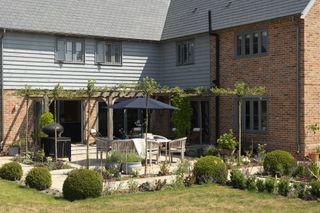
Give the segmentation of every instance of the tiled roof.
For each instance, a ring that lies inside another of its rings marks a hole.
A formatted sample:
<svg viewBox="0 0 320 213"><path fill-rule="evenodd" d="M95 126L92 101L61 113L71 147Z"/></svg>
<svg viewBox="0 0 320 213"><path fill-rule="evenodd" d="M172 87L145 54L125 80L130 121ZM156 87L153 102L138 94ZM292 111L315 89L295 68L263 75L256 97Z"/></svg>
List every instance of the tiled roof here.
<svg viewBox="0 0 320 213"><path fill-rule="evenodd" d="M158 41L200 33L208 31L208 10L212 10L212 25L213 29L220 29L288 16L302 13L311 0L170 0L55 0L0 0L0 28L4 28L16 30L32 31L50 33L57 33L130 39L149 40Z"/></svg>

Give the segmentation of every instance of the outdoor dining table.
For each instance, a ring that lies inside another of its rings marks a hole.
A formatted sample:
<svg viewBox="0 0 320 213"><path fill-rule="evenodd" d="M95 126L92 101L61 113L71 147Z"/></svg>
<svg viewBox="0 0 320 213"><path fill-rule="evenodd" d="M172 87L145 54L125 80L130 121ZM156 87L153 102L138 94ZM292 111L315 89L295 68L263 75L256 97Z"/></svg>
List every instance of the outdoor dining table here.
<svg viewBox="0 0 320 213"><path fill-rule="evenodd" d="M135 146L137 152L140 157L144 158L145 156L145 148L146 144L145 143L145 139L143 138L134 138L130 140L132 140ZM158 143L160 149L160 146L165 145L165 161L167 161L168 151L168 145L170 141L169 139L164 138L158 139L148 139L148 141L153 141ZM160 154L161 156L161 151Z"/></svg>

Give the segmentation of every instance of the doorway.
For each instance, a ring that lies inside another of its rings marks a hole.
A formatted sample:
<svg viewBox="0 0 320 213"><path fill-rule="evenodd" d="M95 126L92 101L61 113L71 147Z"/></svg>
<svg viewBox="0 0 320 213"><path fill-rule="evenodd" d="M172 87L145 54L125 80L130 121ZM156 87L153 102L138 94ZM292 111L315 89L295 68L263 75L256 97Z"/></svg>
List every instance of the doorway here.
<svg viewBox="0 0 320 213"><path fill-rule="evenodd" d="M191 129L190 140L192 144L209 144L210 142L210 127L209 106L209 102L207 101L199 100L191 100L191 105L193 113L192 118L192 127Z"/></svg>
<svg viewBox="0 0 320 213"><path fill-rule="evenodd" d="M57 122L61 124L64 127L64 131L62 135L64 137L70 137L72 143L82 143L83 141L83 136L82 132L83 128L83 110L82 101L78 100L74 100L70 101L69 100L67 101L58 101L57 104ZM53 102L50 106L50 112L54 114L54 105Z"/></svg>

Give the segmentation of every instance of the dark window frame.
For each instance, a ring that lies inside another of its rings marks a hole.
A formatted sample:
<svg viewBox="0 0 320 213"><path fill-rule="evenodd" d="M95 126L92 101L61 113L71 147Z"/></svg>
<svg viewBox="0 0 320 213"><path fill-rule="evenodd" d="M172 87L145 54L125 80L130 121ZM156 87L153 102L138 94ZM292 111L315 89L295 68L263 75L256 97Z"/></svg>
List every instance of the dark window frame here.
<svg viewBox="0 0 320 213"><path fill-rule="evenodd" d="M64 38L58 37L60 38L56 38L55 47L55 54L57 53L58 49L58 43L59 41L63 41L64 43L64 60L57 60L56 55L54 59L56 63L71 64L85 64L86 55L85 52L86 43L85 45L85 39L77 38ZM72 42L72 61L67 61L67 42ZM81 61L77 61L76 59L77 57L76 52L77 54L76 47L76 43L81 43L82 50L81 51L82 55L82 59Z"/></svg>
<svg viewBox="0 0 320 213"><path fill-rule="evenodd" d="M242 118L243 131L246 132L256 133L259 132L266 132L268 129L268 99L264 97L247 97L243 99L242 113L243 119ZM258 127L259 128L255 129L254 114L254 103L258 101ZM247 103L251 104L250 105L250 110L248 110L250 114L249 116L250 122L249 126L251 127L247 128ZM266 107L265 117L264 120L265 124L263 127L263 116L262 107L263 109L262 103L264 102L266 103L265 107Z"/></svg>
<svg viewBox="0 0 320 213"><path fill-rule="evenodd" d="M123 45L121 41L103 40L101 40L96 42L95 55L95 62L97 65L112 66L122 66L123 64ZM97 62L98 47L99 43L103 43L104 44L103 49L103 62ZM118 63L116 62L115 53L115 47L118 46L119 46L120 53L119 54L120 58L120 62ZM108 62L107 59L107 53L106 53L108 44L109 46L110 44L111 62Z"/></svg>
<svg viewBox="0 0 320 213"><path fill-rule="evenodd" d="M186 40L180 41L176 43L176 66L192 65L195 64L195 40L193 39L190 39ZM190 55L190 53L190 45L192 45L192 50ZM184 60L184 56L186 56L186 60ZM186 45L186 51L184 48ZM191 58L190 56L191 54Z"/></svg>
<svg viewBox="0 0 320 213"><path fill-rule="evenodd" d="M237 33L235 33L234 46L235 51L234 51L236 59L237 58L239 58L253 56L263 56L268 54L269 42L269 34L268 30L264 29L261 30L249 31ZM266 52L262 52L262 33L265 32L267 33L266 40ZM253 52L254 46L254 36L257 32L258 34L258 52L256 53ZM248 54L246 54L246 35L250 35L250 42L249 47L250 45L250 49ZM239 48L238 37L241 36L242 36L241 45L241 54L239 54L238 50Z"/></svg>

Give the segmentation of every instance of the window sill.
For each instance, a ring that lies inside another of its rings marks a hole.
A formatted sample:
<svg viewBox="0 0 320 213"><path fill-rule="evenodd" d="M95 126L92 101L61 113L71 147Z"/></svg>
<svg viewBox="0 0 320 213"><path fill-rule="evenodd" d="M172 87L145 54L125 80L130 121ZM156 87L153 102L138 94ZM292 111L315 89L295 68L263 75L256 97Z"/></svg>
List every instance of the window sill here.
<svg viewBox="0 0 320 213"><path fill-rule="evenodd" d="M266 134L267 132L267 130L243 130L242 132L245 134Z"/></svg>
<svg viewBox="0 0 320 213"><path fill-rule="evenodd" d="M195 63L191 63L187 64L176 64L176 66L186 66L195 65Z"/></svg>
<svg viewBox="0 0 320 213"><path fill-rule="evenodd" d="M269 55L268 53L259 53L261 54L257 54L243 55L239 55L241 56L236 55L235 58L235 59L240 60L238 59L248 58L261 57L265 57Z"/></svg>
<svg viewBox="0 0 320 213"><path fill-rule="evenodd" d="M124 65L122 64L113 64L99 63L95 63L96 66L106 66L117 67L121 67Z"/></svg>
<svg viewBox="0 0 320 213"><path fill-rule="evenodd" d="M55 61L56 64L72 64L81 65L85 65L85 62L69 62L59 61Z"/></svg>

